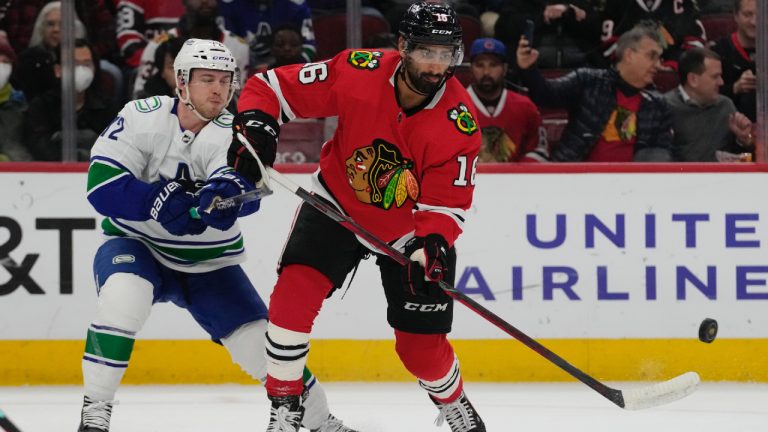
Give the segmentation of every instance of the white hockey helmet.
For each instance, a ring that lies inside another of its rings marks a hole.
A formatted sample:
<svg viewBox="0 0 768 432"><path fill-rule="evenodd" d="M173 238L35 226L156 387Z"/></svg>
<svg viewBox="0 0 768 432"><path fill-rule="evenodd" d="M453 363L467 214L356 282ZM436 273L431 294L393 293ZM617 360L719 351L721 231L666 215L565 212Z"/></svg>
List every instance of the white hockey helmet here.
<svg viewBox="0 0 768 432"><path fill-rule="evenodd" d="M231 101L235 91L239 88L239 79L236 60L229 49L223 43L212 40L192 38L185 41L174 61L174 68L175 74L181 85L185 87L187 95L186 99L182 98L178 86L176 91L182 101L194 111L196 115L200 116L189 99L189 92L188 85L193 69L205 69L225 71L233 73L227 104ZM202 117L200 119L210 120Z"/></svg>
<svg viewBox="0 0 768 432"><path fill-rule="evenodd" d="M184 83L188 83L192 69L210 69L233 72L233 83L237 70L237 66L236 61L230 50L222 43L214 40L198 39L190 39L185 42L174 60L174 71L177 76L181 75Z"/></svg>

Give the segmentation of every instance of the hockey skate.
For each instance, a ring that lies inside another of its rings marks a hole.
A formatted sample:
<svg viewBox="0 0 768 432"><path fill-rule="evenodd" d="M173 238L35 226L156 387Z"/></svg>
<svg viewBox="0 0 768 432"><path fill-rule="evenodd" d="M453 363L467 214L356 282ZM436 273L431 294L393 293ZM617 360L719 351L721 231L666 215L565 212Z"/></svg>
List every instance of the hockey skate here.
<svg viewBox="0 0 768 432"><path fill-rule="evenodd" d="M297 395L293 396L268 396L272 403L270 411L270 420L266 432L298 432L304 413L304 408L301 402L301 397Z"/></svg>
<svg viewBox="0 0 768 432"><path fill-rule="evenodd" d="M85 396L81 413L81 422L77 432L109 432L111 414L113 405L113 401L92 401L89 397Z"/></svg>
<svg viewBox="0 0 768 432"><path fill-rule="evenodd" d="M342 421L331 414L330 413L328 417L319 428L315 429L311 429L310 432L359 432L344 425Z"/></svg>
<svg viewBox="0 0 768 432"><path fill-rule="evenodd" d="M436 405L440 412L436 422L436 426L441 426L445 420L448 422L452 432L485 432L486 430L484 423L472 405L467 398L463 391L459 398L454 402L445 404L437 401L431 398L434 404Z"/></svg>

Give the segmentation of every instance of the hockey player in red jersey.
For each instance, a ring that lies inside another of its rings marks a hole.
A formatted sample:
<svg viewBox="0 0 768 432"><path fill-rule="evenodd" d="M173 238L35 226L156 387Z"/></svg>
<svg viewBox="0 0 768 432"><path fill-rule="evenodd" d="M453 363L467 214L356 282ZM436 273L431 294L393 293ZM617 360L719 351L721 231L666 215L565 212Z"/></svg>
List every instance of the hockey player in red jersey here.
<svg viewBox="0 0 768 432"><path fill-rule="evenodd" d="M328 61L276 68L250 78L241 95L233 130L244 135L267 165L273 164L280 125L295 118L339 116L339 125L332 139L322 147L319 170L313 177L313 192L383 240L389 242L413 260L410 266L400 266L309 205L301 205L280 261L280 274L271 298L266 354L268 367L267 392L272 404L268 432L297 431L303 414L301 373L309 350L310 331L325 298L341 285L363 256L375 253L387 301L387 320L394 329L396 350L403 364L418 380L440 412L439 421L447 420L453 432L486 431L481 419L464 394L458 360L446 336L452 327L453 301L438 287L436 280L453 281L456 255L453 247L472 201L480 136L469 94L451 74L463 57L461 31L455 12L449 6L424 1L413 4L403 16L397 52L346 50ZM228 163L249 180L258 181L262 175L250 153L235 138L230 148Z"/></svg>

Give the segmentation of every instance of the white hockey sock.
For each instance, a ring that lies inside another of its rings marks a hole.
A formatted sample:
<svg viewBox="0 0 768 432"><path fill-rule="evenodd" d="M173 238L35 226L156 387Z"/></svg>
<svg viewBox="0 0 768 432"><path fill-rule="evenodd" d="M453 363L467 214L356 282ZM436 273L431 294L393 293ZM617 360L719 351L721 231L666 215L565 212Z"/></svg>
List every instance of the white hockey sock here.
<svg viewBox="0 0 768 432"><path fill-rule="evenodd" d="M454 362L446 374L440 379L433 381L429 381L419 380L419 385L426 390L429 394L438 399L444 400L448 398L456 392L461 384L461 378L458 358L454 356Z"/></svg>
<svg viewBox="0 0 768 432"><path fill-rule="evenodd" d="M277 326L269 322L266 338L266 348L267 370L268 375L281 381L295 381L301 379L306 362L306 358L309 350L309 334L292 331Z"/></svg>
<svg viewBox="0 0 768 432"><path fill-rule="evenodd" d="M310 430L317 429L325 422L330 414L328 403L325 391L317 380L308 369L305 369L305 385L307 389L307 398L302 402L305 409L305 413L301 425ZM310 375L308 378L306 374Z"/></svg>
<svg viewBox="0 0 768 432"><path fill-rule="evenodd" d="M96 401L112 400L128 365L131 356L136 334L143 326L151 310L153 298L153 287L151 283L133 274L123 273L115 273L107 279L100 289L96 318L90 326L88 331L82 365L85 391L85 395Z"/></svg>

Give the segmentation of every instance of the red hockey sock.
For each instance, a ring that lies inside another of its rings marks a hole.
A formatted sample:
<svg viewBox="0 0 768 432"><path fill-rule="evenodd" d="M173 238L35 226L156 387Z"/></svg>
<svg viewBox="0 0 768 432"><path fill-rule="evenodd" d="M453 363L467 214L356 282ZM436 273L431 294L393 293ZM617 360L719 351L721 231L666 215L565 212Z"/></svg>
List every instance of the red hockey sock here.
<svg viewBox="0 0 768 432"><path fill-rule="evenodd" d="M303 391L303 379L299 379L294 381L285 381L279 380L268 375L265 385L268 396L279 396L300 395Z"/></svg>
<svg viewBox="0 0 768 432"><path fill-rule="evenodd" d="M315 319L320 311L323 301L333 286L332 282L324 275L312 267L294 264L283 268L270 298L269 311L269 318L270 322L284 329L305 333L310 333Z"/></svg>

